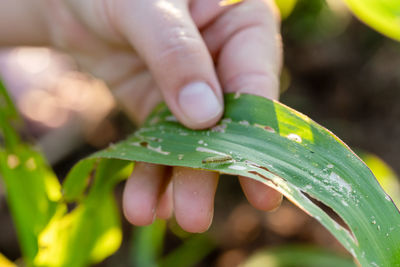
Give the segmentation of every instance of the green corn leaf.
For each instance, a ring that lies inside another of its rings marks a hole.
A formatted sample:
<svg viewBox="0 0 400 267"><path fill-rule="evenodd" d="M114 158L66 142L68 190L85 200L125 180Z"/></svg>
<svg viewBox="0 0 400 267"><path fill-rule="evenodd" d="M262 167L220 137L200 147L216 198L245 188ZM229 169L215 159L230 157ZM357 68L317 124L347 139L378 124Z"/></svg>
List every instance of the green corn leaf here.
<svg viewBox="0 0 400 267"><path fill-rule="evenodd" d="M400 42L400 2L397 0L343 0L354 14L367 24L376 30Z"/></svg>
<svg viewBox="0 0 400 267"><path fill-rule="evenodd" d="M93 157L139 161L176 166L183 166L236 175L242 175L261 182L281 192L290 200L316 219L341 242L344 247L364 266L400 266L400 214L390 198L382 189L369 169L343 142L330 132L304 115L277 102L251 95L229 94L225 98L226 107L224 117L218 125L209 130L195 131L181 126L164 105L158 106L142 128L126 140L93 155ZM333 209L344 221L349 229L339 224L316 204L315 199Z"/></svg>

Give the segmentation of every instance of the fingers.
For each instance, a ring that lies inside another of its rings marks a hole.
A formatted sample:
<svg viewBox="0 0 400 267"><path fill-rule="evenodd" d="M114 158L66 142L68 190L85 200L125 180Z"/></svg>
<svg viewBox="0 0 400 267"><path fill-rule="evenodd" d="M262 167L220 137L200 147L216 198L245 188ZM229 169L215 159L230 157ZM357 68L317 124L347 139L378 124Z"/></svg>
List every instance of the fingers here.
<svg viewBox="0 0 400 267"><path fill-rule="evenodd" d="M217 70L220 80L222 86L226 92L242 92L259 95L270 98L277 99L278 97L279 75L282 57L279 31L279 22L272 1L252 0L247 0L228 10L203 32L207 44L211 52L217 56L218 65Z"/></svg>
<svg viewBox="0 0 400 267"><path fill-rule="evenodd" d="M189 7L192 18L195 23L200 30L207 26L210 22L215 20L219 16L223 13L231 8L233 6L220 6L220 1L216 0L193 0L189 2Z"/></svg>
<svg viewBox="0 0 400 267"><path fill-rule="evenodd" d="M161 196L157 207L157 217L163 219L167 219L171 217L172 216L173 208L173 196L172 198L173 191L172 182L169 182L168 186L167 187L164 192Z"/></svg>
<svg viewBox="0 0 400 267"><path fill-rule="evenodd" d="M214 206L214 198L218 181L218 173L214 172L193 170L193 169L182 167L174 167L172 173L172 182L165 188L166 184L169 180L167 167L163 166L145 163L137 163L131 177L126 183L123 198L123 208L125 216L132 224L140 226L151 224L157 216L164 219L169 218L172 214L174 208L176 220L183 229L189 232L203 232L207 230L212 222Z"/></svg>
<svg viewBox="0 0 400 267"><path fill-rule="evenodd" d="M171 1L136 1L120 0L116 8L118 16L117 25L142 57L147 64L170 109L179 120L188 127L196 129L209 127L216 123L222 114L223 108L222 94L214 68L213 61L199 32L190 15L186 1L177 0Z"/></svg>
<svg viewBox="0 0 400 267"><path fill-rule="evenodd" d="M165 180L166 166L164 166L137 162L135 166L132 176L126 183L123 195L123 209L125 216L132 224L141 226L151 224L154 220L156 216L156 210L159 196L162 190L163 181ZM164 210L163 215L166 213Z"/></svg>
<svg viewBox="0 0 400 267"><path fill-rule="evenodd" d="M265 211L269 211L279 207L282 200L282 194L275 190L255 180L248 178L239 176L239 181L246 196L249 202L256 208Z"/></svg>
<svg viewBox="0 0 400 267"><path fill-rule="evenodd" d="M214 196L216 191L218 180L218 173L206 171L193 171L192 169L183 167L174 167L173 174L174 206L176 220L183 229L189 232L203 232L207 230L212 222L214 207Z"/></svg>
<svg viewBox="0 0 400 267"><path fill-rule="evenodd" d="M225 92L241 92L253 94L273 99L277 99L279 95L279 74L281 66L282 56L279 31L279 21L272 1L252 0L248 0L228 10L203 31L204 38L211 52L217 59L218 64L217 69L221 84ZM282 198L281 194L269 187L251 179L241 177L240 182L248 201L255 207L262 210L271 210L279 206Z"/></svg>

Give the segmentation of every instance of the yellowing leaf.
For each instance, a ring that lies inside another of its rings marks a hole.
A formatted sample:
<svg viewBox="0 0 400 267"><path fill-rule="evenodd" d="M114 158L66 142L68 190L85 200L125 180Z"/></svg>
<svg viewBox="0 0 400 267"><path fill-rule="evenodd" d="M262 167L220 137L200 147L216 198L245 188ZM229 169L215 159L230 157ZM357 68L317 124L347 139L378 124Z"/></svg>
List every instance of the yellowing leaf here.
<svg viewBox="0 0 400 267"><path fill-rule="evenodd" d="M353 12L358 17L367 24L376 30L400 42L400 0L343 0Z"/></svg>

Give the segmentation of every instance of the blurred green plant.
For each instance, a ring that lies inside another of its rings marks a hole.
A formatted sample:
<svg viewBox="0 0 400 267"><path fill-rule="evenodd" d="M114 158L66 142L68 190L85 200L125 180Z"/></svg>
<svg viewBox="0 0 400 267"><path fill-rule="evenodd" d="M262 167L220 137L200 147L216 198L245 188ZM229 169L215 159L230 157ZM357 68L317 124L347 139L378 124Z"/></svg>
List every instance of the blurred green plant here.
<svg viewBox="0 0 400 267"><path fill-rule="evenodd" d="M141 227L136 227L133 233L132 243L131 260L133 266L153 267L158 266L157 262L161 257L163 249L164 238L166 230L166 222L162 220L156 220L152 225Z"/></svg>
<svg viewBox="0 0 400 267"><path fill-rule="evenodd" d="M343 0L348 6L351 11L358 17L368 25L385 35L398 41L400 41L400 1L396 0Z"/></svg>
<svg viewBox="0 0 400 267"><path fill-rule="evenodd" d="M281 19L286 19L292 12L297 2L297 0L275 0L275 2L279 9L281 17Z"/></svg>
<svg viewBox="0 0 400 267"><path fill-rule="evenodd" d="M128 176L133 167L131 162L115 160L86 161L76 166L69 175L70 182L65 185L62 192L60 183L40 153L27 144L22 142L13 125L21 121L3 85L0 82L0 128L4 141L4 146L0 146L0 174L5 186L7 199L15 224L26 266L84 266L92 262L98 262L115 252L119 248L122 238L119 215L112 193L115 183ZM84 191L88 185L88 180L82 179L82 175L93 180L92 185L85 195ZM67 209L67 204L77 205L70 213ZM82 182L76 188L72 182ZM90 166L90 173L85 171L86 166ZM92 170L96 162L97 167L95 172ZM74 179L79 171L79 179Z"/></svg>
<svg viewBox="0 0 400 267"><path fill-rule="evenodd" d="M182 245L178 247L174 250L169 253L164 257L159 260L159 266L164 267L188 267L195 266L205 257L211 252L215 249L216 245L212 239L206 234L194 234L184 240L183 241Z"/></svg>
<svg viewBox="0 0 400 267"><path fill-rule="evenodd" d="M206 234L187 234L187 236L182 238L182 244L170 252L166 255L162 255L163 250L164 238L167 227L165 221L157 220L151 225L143 227L136 227L133 233L131 260L133 266L148 267L153 267L157 266L166 267L187 267L194 266L197 264L215 248L215 242Z"/></svg>
<svg viewBox="0 0 400 267"><path fill-rule="evenodd" d="M396 0L332 0L328 1L324 0L275 0L281 14L282 19L286 19L295 11L296 15L288 20L291 25L291 36L299 40L315 39L319 41L324 38L336 36L344 31L347 25L348 21L345 10L340 8L343 2L352 13L367 25L386 36L398 41L400 41L400 1Z"/></svg>
<svg viewBox="0 0 400 267"><path fill-rule="evenodd" d="M247 260L238 266L241 267L266 267L264 266L273 267L317 267L354 267L356 266L350 258L330 252L320 248L303 245L289 245L291 246L286 246L274 248L267 248L259 251L250 256Z"/></svg>

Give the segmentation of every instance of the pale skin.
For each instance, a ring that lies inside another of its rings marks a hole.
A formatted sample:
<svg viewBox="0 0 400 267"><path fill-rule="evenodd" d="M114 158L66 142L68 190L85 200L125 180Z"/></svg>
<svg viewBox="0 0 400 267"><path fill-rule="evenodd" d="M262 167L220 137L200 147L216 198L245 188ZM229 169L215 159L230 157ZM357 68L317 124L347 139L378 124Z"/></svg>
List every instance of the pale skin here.
<svg viewBox="0 0 400 267"><path fill-rule="evenodd" d="M26 45L51 46L64 51L73 56L83 69L106 81L123 108L134 122L140 125L155 105L163 100L181 123L192 129L202 129L214 126L223 114L223 92L243 92L274 99L278 99L279 75L281 64L281 49L278 13L272 0L247 0L232 6L220 7L217 0L11 0L0 0L0 46ZM212 222L215 190L218 182L218 173L201 171L188 168L163 166L143 163L137 163L131 177L126 183L123 199L123 209L126 217L133 225L149 225L156 217L168 218L174 214L179 225L185 230L191 232L202 232L207 230ZM239 176L240 183L248 200L255 208L267 211L279 207L282 197L280 193L258 182Z"/></svg>

